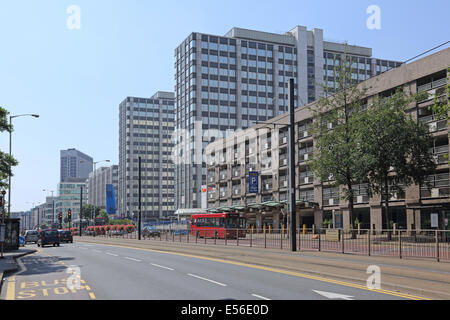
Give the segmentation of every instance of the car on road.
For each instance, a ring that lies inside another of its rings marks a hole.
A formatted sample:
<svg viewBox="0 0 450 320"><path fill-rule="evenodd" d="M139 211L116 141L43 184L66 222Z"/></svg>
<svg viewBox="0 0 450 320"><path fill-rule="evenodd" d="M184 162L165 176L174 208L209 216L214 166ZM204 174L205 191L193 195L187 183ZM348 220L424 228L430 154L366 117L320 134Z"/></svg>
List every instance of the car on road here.
<svg viewBox="0 0 450 320"><path fill-rule="evenodd" d="M28 242L32 242L36 244L37 244L39 236L39 234L37 230L27 230L25 233L24 238L25 236L25 244L30 243Z"/></svg>
<svg viewBox="0 0 450 320"><path fill-rule="evenodd" d="M39 238L37 243L38 247L43 247L47 245L60 246L60 235L58 231L56 230L44 230L39 233Z"/></svg>
<svg viewBox="0 0 450 320"><path fill-rule="evenodd" d="M58 233L59 231L60 238L60 242L65 243L73 243L73 236L71 231L59 230Z"/></svg>
<svg viewBox="0 0 450 320"><path fill-rule="evenodd" d="M151 238L161 237L161 235L160 231L155 228L154 228L147 227L143 229L143 233L142 233L144 237L153 237Z"/></svg>

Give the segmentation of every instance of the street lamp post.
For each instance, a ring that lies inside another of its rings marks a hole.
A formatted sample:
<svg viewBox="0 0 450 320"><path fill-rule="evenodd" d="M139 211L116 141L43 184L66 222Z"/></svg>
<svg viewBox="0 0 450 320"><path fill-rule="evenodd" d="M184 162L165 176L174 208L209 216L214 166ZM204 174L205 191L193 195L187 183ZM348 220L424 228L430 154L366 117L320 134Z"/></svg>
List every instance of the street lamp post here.
<svg viewBox="0 0 450 320"><path fill-rule="evenodd" d="M296 182L295 167L295 82L292 77L289 82L289 124L287 125L289 129L289 141L288 145L289 153L289 198L288 205L289 203L289 220L291 247L292 252L297 252L297 246L296 237L297 239L296 228L297 220L296 205L295 182ZM255 124L261 124L278 126L286 126L285 124L264 122L260 123L258 122Z"/></svg>
<svg viewBox="0 0 450 320"><path fill-rule="evenodd" d="M12 171L12 167L10 167L8 194L8 214L10 217L11 213L11 181ZM26 114L22 115L10 116L9 121L10 126L12 129L12 120L16 118L22 117L29 116L36 118L39 118L40 116L36 114ZM12 156L12 131L10 131L9 134L9 155Z"/></svg>

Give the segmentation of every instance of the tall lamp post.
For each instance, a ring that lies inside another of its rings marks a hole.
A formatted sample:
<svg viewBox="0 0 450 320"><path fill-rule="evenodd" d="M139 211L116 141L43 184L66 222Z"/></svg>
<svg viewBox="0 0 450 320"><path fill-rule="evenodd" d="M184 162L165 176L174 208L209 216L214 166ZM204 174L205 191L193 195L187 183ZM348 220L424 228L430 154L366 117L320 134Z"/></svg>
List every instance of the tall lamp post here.
<svg viewBox="0 0 450 320"><path fill-rule="evenodd" d="M289 129L289 142L288 146L289 152L289 199L288 203L289 205L290 231L291 249L292 253L297 251L296 232L297 217L296 208L295 181L296 183L295 166L295 82L292 77L289 82L289 124L287 125ZM261 124L278 126L286 126L286 124L264 122L260 123L258 122L255 124Z"/></svg>
<svg viewBox="0 0 450 320"><path fill-rule="evenodd" d="M9 176L8 201L8 215L11 216L11 178L12 174L11 173ZM36 114L22 114L24 115L20 115L10 116L9 121L10 126L12 129L12 120L16 118L30 116L30 117L39 118L40 116ZM12 156L12 131L10 131L9 134L9 155ZM10 167L10 172L12 173L12 167Z"/></svg>

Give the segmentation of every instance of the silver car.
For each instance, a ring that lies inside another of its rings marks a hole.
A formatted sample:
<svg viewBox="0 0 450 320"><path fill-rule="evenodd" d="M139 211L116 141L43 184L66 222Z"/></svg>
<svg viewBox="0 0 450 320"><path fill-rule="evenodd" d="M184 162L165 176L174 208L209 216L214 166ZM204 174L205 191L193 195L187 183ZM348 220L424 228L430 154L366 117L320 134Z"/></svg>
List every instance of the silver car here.
<svg viewBox="0 0 450 320"><path fill-rule="evenodd" d="M25 244L29 243L31 242L36 244L38 241L39 235L37 230L27 230L25 233Z"/></svg>

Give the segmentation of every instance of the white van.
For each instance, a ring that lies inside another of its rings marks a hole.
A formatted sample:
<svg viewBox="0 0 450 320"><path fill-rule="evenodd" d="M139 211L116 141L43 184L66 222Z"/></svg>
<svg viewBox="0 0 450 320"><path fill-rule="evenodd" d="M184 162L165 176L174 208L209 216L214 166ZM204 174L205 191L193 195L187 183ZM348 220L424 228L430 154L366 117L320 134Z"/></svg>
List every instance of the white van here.
<svg viewBox="0 0 450 320"><path fill-rule="evenodd" d="M28 242L33 242L33 243L37 244L38 240L38 231L36 230L27 230L25 233L25 244L30 243Z"/></svg>

